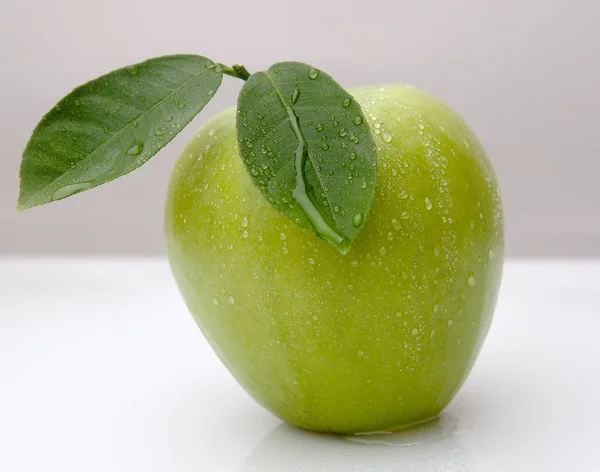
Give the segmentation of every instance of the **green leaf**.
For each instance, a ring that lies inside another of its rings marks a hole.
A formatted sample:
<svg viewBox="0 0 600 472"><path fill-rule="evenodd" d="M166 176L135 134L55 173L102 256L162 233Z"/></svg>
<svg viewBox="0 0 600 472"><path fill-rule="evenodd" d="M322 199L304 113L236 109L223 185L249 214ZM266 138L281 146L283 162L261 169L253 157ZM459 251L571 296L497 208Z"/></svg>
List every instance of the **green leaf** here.
<svg viewBox="0 0 600 472"><path fill-rule="evenodd" d="M371 207L375 189L376 171L376 148L368 125L360 107L353 97L327 74L306 64L295 62L276 63L268 69L251 75L243 87L238 99L237 131L240 153L254 182L271 204L298 224L333 244L340 252L346 253L360 230Z"/></svg>
<svg viewBox="0 0 600 472"><path fill-rule="evenodd" d="M219 86L223 75L220 67L205 57L194 55L175 55L156 58L117 70L89 82L77 88L59 102L38 124L23 153L20 175L20 191L18 209L21 210L64 198L104 183L126 174L143 164L177 135L210 100Z"/></svg>

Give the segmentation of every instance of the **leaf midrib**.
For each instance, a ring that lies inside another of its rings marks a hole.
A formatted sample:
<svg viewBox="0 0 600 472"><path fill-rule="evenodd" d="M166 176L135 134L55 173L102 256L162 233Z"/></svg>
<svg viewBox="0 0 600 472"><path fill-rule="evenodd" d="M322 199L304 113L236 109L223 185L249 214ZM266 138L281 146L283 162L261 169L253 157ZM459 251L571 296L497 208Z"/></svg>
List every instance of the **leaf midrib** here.
<svg viewBox="0 0 600 472"><path fill-rule="evenodd" d="M269 73L269 69L265 71L263 71L275 90L276 95L284 109L289 108L296 109L288 105L272 77ZM325 185L316 169L311 153L307 151L307 155L315 172L314 172L321 186L321 190L325 189ZM329 206L331 208L332 203L327 192L324 192ZM336 224L336 230L338 225L334 215L333 219ZM289 123L288 118L284 121ZM308 184L307 182L304 184Z"/></svg>

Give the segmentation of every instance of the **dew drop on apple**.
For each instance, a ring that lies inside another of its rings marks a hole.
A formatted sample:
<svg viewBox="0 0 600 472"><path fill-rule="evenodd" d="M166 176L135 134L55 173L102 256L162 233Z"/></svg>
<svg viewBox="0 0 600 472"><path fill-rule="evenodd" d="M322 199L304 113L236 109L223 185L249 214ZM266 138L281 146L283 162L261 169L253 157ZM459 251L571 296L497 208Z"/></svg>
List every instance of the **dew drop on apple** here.
<svg viewBox="0 0 600 472"><path fill-rule="evenodd" d="M219 300L217 298L213 298L213 300L212 301L215 306L218 306L219 304Z"/></svg>
<svg viewBox="0 0 600 472"><path fill-rule="evenodd" d="M428 197L425 197L425 207L428 211L432 209L433 205L431 201Z"/></svg>
<svg viewBox="0 0 600 472"><path fill-rule="evenodd" d="M241 226L245 228L248 227L249 223L248 217L246 216L242 217Z"/></svg>
<svg viewBox="0 0 600 472"><path fill-rule="evenodd" d="M468 278L467 281L469 287L474 287L476 284L476 279L473 273L471 273Z"/></svg>
<svg viewBox="0 0 600 472"><path fill-rule="evenodd" d="M384 132L383 134L382 132L382 138L384 142L389 144L390 143L392 142L392 135Z"/></svg>
<svg viewBox="0 0 600 472"><path fill-rule="evenodd" d="M362 350L358 350L357 353L358 357L362 357L364 356L364 352Z"/></svg>
<svg viewBox="0 0 600 472"><path fill-rule="evenodd" d="M234 305L235 303L235 299L234 297L230 295L228 298L228 300L229 304Z"/></svg>

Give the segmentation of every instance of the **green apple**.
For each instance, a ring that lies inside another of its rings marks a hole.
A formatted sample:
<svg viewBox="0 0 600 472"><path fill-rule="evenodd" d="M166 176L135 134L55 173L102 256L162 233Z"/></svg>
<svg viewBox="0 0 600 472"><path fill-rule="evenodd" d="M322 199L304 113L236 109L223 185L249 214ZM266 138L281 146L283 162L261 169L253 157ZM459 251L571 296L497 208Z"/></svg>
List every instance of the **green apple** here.
<svg viewBox="0 0 600 472"><path fill-rule="evenodd" d="M166 243L171 266L187 306L219 357L243 387L265 407L290 424L311 430L351 433L401 429L436 417L455 395L471 369L490 325L500 284L503 261L503 226L500 196L494 171L474 133L452 109L427 93L403 84L352 89L370 124L377 148L377 187L372 208L349 252L343 256L333 245L304 230L273 208L253 183L238 153L234 108L213 117L194 135L175 166L166 204Z"/></svg>

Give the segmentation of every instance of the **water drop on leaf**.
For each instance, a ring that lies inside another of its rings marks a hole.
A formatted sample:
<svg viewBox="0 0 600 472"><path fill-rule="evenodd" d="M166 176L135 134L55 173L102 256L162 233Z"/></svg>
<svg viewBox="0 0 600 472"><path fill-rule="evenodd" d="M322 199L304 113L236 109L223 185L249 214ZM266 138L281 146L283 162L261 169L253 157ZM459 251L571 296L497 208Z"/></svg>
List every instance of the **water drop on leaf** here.
<svg viewBox="0 0 600 472"><path fill-rule="evenodd" d="M353 119L353 123L356 125L359 125L363 123L363 119L359 116L358 116Z"/></svg>
<svg viewBox="0 0 600 472"><path fill-rule="evenodd" d="M296 103L298 99L300 94L300 90L296 88L293 91L291 99L293 105L294 104Z"/></svg>
<svg viewBox="0 0 600 472"><path fill-rule="evenodd" d="M53 201L68 197L85 190L91 187L94 183L87 181L89 182L81 182L68 185L61 187L55 191L52 195L51 200Z"/></svg>
<svg viewBox="0 0 600 472"><path fill-rule="evenodd" d="M315 79L317 78L319 74L319 70L314 68L311 68L308 74L308 77L311 79Z"/></svg>
<svg viewBox="0 0 600 472"><path fill-rule="evenodd" d="M126 71L131 75L137 75L139 69L138 65L131 65L127 67L126 66Z"/></svg>
<svg viewBox="0 0 600 472"><path fill-rule="evenodd" d="M344 107L348 107L350 105L351 101L351 99L350 98L346 98L342 103L343 108Z"/></svg>
<svg viewBox="0 0 600 472"><path fill-rule="evenodd" d="M142 153L144 146L143 142L139 142L133 145L127 150L126 155L131 156L138 156Z"/></svg>
<svg viewBox="0 0 600 472"><path fill-rule="evenodd" d="M353 216L352 222L355 227L360 227L363 221L364 217L362 213L358 213Z"/></svg>

